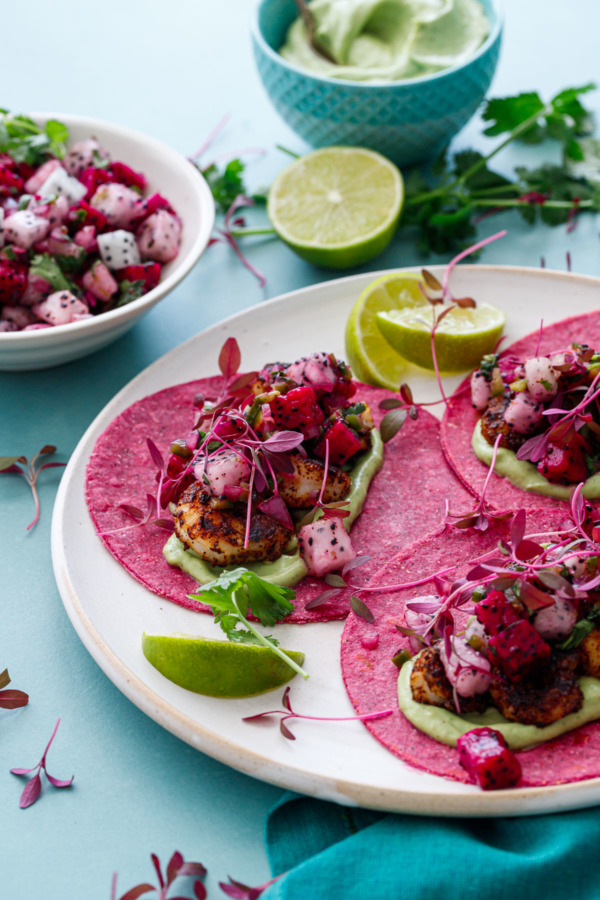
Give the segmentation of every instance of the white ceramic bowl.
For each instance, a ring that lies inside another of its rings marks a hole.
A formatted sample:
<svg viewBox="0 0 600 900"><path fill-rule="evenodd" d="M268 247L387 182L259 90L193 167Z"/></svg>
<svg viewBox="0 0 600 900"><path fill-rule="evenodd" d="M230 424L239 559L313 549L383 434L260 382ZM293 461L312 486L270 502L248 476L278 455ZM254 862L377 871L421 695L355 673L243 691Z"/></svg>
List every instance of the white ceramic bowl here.
<svg viewBox="0 0 600 900"><path fill-rule="evenodd" d="M33 113L32 118L40 124L51 118L63 122L69 129L69 145L94 135L108 151L113 159L122 161L147 176L149 193L158 191L170 201L183 221L182 241L178 256L163 267L161 280L158 286L130 304L83 321L41 330L0 333L0 370L24 371L51 367L85 356L102 348L122 335L175 287L192 269L208 244L214 222L214 203L208 186L195 167L179 153L155 139L131 129L92 118L54 113Z"/></svg>

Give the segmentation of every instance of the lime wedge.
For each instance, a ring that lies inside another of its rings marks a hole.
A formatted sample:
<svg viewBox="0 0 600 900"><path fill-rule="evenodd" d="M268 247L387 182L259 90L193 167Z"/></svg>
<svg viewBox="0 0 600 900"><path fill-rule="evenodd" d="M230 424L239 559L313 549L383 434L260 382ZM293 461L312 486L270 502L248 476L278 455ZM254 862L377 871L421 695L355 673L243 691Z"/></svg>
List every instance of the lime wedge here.
<svg viewBox="0 0 600 900"><path fill-rule="evenodd" d="M498 308L487 304L481 304L474 308L454 307L441 321L436 332L435 344L438 366L441 372L457 372L475 368L483 356L493 351L505 325L505 316ZM431 330L435 308L428 304L419 308L391 310L377 314L377 324L382 334L394 350L407 360L428 369L434 369L431 348ZM436 306L438 314L441 307Z"/></svg>
<svg viewBox="0 0 600 900"><path fill-rule="evenodd" d="M345 336L346 355L356 378L362 381L394 390L398 390L406 368L406 362L390 345L383 337L378 327L376 317L378 313L407 308L421 307L427 303L418 286L421 277L419 273L394 273L377 278L363 291L353 308L347 321Z"/></svg>
<svg viewBox="0 0 600 900"><path fill-rule="evenodd" d="M383 156L370 150L350 147L329 147L314 151L295 161L277 176L269 192L267 211L275 231L299 256L316 265L332 268L344 268L358 266L370 260L386 248L396 230L403 202L403 182L399 170Z"/></svg>
<svg viewBox="0 0 600 900"><path fill-rule="evenodd" d="M413 44L411 55L414 60L422 65L437 67L447 67L459 64L472 56L481 45L489 32L489 24L479 0L456 0L449 12L421 27Z"/></svg>
<svg viewBox="0 0 600 900"><path fill-rule="evenodd" d="M142 639L142 649L145 657L159 672L171 681L188 690L208 696L230 698L251 696L272 690L291 680L295 674L294 670L268 648L256 645L232 643L206 639L186 634L152 635L144 633ZM305 655L299 651L283 651L301 666Z"/></svg>

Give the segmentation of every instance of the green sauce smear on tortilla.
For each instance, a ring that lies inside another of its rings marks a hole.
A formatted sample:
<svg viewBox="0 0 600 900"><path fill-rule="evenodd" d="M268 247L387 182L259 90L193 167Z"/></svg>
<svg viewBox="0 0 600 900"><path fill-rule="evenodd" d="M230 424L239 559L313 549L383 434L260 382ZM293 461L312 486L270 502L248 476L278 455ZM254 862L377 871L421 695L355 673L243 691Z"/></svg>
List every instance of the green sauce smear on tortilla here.
<svg viewBox="0 0 600 900"><path fill-rule="evenodd" d="M371 448L363 453L349 473L352 481L352 488L348 497L350 514L343 521L348 530L362 510L370 483L383 464L383 444L379 431L374 428L371 433ZM247 563L245 567L269 582L283 586L292 587L298 583L309 573L297 549L295 536L290 543L290 553L286 552L274 562L263 562ZM223 571L227 571L240 567L236 565L223 567L213 566L204 561L192 550L186 548L174 533L166 543L163 549L163 555L169 564L180 568L201 584L206 584L216 579Z"/></svg>
<svg viewBox="0 0 600 900"><path fill-rule="evenodd" d="M441 743L455 748L458 737L474 728L490 727L502 733L512 750L522 750L553 739L600 718L600 680L587 676L577 679L584 697L582 708L547 726L541 727L510 722L496 708L490 707L483 713L457 714L442 708L416 702L413 698L410 686L410 676L416 657L402 665L398 679L398 698L400 710L415 727Z"/></svg>
<svg viewBox="0 0 600 900"><path fill-rule="evenodd" d="M463 62L474 55L489 33L490 25L481 3L476 0L341 0L312 0L309 5L316 25L316 35L320 45L330 53L336 63L329 62L313 50L308 41L306 28L302 18L298 17L289 29L284 43L279 51L283 58L306 71L319 75L363 82L392 82L409 78L422 77Z"/></svg>
<svg viewBox="0 0 600 900"><path fill-rule="evenodd" d="M494 470L497 474L508 479L511 483L523 490L566 501L570 500L570 487L552 484L539 472L534 464L525 460L518 460L514 451L499 446ZM489 467L493 457L493 448L484 437L481 430L481 419L474 428L472 439L472 447L478 459ZM588 499L595 499L600 498L600 471L586 480L582 492L584 497Z"/></svg>

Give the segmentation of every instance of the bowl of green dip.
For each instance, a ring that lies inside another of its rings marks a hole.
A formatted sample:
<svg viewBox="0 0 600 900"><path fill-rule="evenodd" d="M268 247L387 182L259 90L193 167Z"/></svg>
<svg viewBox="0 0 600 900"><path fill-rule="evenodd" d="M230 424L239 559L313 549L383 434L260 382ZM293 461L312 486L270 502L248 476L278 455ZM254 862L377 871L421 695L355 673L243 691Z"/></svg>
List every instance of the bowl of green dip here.
<svg viewBox="0 0 600 900"><path fill-rule="evenodd" d="M500 0L311 0L319 43L336 62L331 62L318 55L308 43L305 27L292 0L259 0L252 24L252 43L259 73L271 102L289 126L310 145L317 147L336 145L364 146L380 152L400 166L409 166L434 158L475 113L488 89L498 61L503 24Z"/></svg>

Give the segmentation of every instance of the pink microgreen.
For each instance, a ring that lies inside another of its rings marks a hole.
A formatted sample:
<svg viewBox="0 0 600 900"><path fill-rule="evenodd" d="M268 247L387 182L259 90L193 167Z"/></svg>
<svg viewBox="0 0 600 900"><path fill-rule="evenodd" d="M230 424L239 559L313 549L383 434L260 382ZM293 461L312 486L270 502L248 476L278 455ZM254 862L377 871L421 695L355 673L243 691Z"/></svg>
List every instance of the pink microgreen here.
<svg viewBox="0 0 600 900"><path fill-rule="evenodd" d="M64 781L56 779L49 775L46 768L46 758L51 745L56 735L60 721L60 717L56 724L53 732L40 761L36 766L29 770L17 768L10 770L12 774L19 776L23 776L33 771L37 772L33 778L29 780L24 789L21 796L19 806L23 809L32 805L40 796L42 788L40 774L43 770L50 784L58 788L70 787L73 781L73 778Z"/></svg>
<svg viewBox="0 0 600 900"><path fill-rule="evenodd" d="M193 889L197 900L206 900L206 890L203 883L207 873L206 868L201 863L191 862L186 863L181 853L176 851L167 864L166 877L163 875L159 859L155 854L151 854L151 858L158 880L158 887L148 883L140 883L121 896L118 900L135 900L144 894L152 891L157 893L157 900L166 900L170 889L175 880L180 877L192 877L198 879L194 882ZM117 873L112 876L111 891L111 900L117 900ZM182 897L170 896L168 900L187 900Z"/></svg>
<svg viewBox="0 0 600 900"><path fill-rule="evenodd" d="M380 425L380 432L383 443L389 442L399 431L402 427L407 417L407 411L402 408L398 409L391 409L383 418Z"/></svg>
<svg viewBox="0 0 600 900"><path fill-rule="evenodd" d="M355 596L350 596L350 605L353 612L358 616L371 624L375 622L375 618L372 612L365 603Z"/></svg>
<svg viewBox="0 0 600 900"><path fill-rule="evenodd" d="M278 522L284 527L290 530L294 531L294 525L287 506L279 495L274 495L258 504L258 508L263 512Z"/></svg>
<svg viewBox="0 0 600 900"><path fill-rule="evenodd" d="M272 716L282 716L279 725L282 735L289 740L295 740L295 737L285 723L291 719L301 719L313 721L328 721L332 722L353 721L367 721L379 719L390 715L394 712L393 708L379 712L360 715L341 717L326 717L310 716L298 713L293 710L289 696L290 694L290 687L286 687L282 699L282 705L286 708L283 710L278 709L267 711L242 718L242 721L250 723L257 723L268 719Z"/></svg>
<svg viewBox="0 0 600 900"><path fill-rule="evenodd" d="M234 337L228 337L220 351L218 362L219 368L224 377L228 380L238 372L241 361L241 354L238 343Z"/></svg>
<svg viewBox="0 0 600 900"><path fill-rule="evenodd" d="M257 900L266 889L282 877L282 875L279 875L261 885L256 887L250 887L233 879L229 876L229 883L219 882L219 886L224 893L233 900Z"/></svg>
<svg viewBox="0 0 600 900"><path fill-rule="evenodd" d="M343 594L343 590L339 588L331 588L333 589L326 590L320 593L305 604L305 610L311 610L316 608Z"/></svg>
<svg viewBox="0 0 600 900"><path fill-rule="evenodd" d="M35 507L35 514L33 519L27 527L27 531L31 530L39 521L40 513L40 504L37 489L37 480L41 471L48 468L63 467L67 463L55 462L48 462L36 467L38 460L41 456L53 455L56 451L56 447L52 445L45 445L28 461L25 456L14 456L0 457L0 473L11 473L23 475L31 490Z"/></svg>
<svg viewBox="0 0 600 900"><path fill-rule="evenodd" d="M359 555L348 561L344 566L341 571L341 575L344 576L350 571L361 567L371 560L371 556L367 555Z"/></svg>
<svg viewBox="0 0 600 900"><path fill-rule="evenodd" d="M0 673L0 708L9 709L14 709L24 707L29 702L29 698L28 694L22 691L13 689L4 690L11 680L7 668Z"/></svg>

